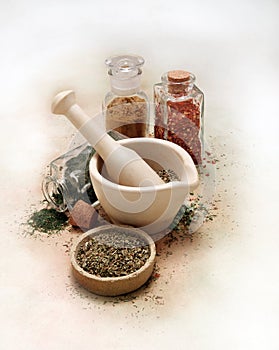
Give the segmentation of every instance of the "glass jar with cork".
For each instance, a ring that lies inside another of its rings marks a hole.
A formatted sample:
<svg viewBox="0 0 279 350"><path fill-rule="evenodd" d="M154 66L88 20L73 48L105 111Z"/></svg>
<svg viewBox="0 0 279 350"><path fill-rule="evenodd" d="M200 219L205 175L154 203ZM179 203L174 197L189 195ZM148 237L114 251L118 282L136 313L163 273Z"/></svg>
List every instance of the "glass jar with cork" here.
<svg viewBox="0 0 279 350"><path fill-rule="evenodd" d="M166 139L179 145L185 149L191 156L196 165L201 165L203 156L204 118L204 94L195 84L195 77L193 74L183 70L174 70L163 74L160 83L154 85L155 120L154 133L156 138Z"/></svg>
<svg viewBox="0 0 279 350"><path fill-rule="evenodd" d="M106 94L103 103L103 110L105 117L107 131L111 130L115 130L129 137L145 137L147 132L147 127L149 123L149 108L148 97L141 89L141 76L142 72L141 68L144 64L144 60L141 56L125 55L113 56L107 59L105 62L108 67L108 73L110 77L111 87L111 91Z"/></svg>

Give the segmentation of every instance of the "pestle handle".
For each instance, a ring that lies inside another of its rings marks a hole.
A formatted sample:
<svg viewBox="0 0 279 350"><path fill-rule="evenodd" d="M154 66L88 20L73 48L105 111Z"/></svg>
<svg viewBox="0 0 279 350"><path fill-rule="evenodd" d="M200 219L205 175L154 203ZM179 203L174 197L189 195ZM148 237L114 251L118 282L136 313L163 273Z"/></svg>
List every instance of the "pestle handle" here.
<svg viewBox="0 0 279 350"><path fill-rule="evenodd" d="M163 184L164 182L148 164L134 151L121 145L111 138L101 126L101 121L96 118L91 118L76 104L75 93L71 90L61 92L55 96L52 105L52 111L54 114L65 115L95 149L104 161L108 174L112 180L119 184L128 186L155 185Z"/></svg>
<svg viewBox="0 0 279 350"><path fill-rule="evenodd" d="M76 100L74 91L70 90L61 92L55 96L52 105L52 111L54 114L65 115L73 125L77 128L90 144L94 147L101 157L105 160L114 149L118 148L118 144L105 132L104 128L101 128L98 122L98 120L89 116L76 104Z"/></svg>

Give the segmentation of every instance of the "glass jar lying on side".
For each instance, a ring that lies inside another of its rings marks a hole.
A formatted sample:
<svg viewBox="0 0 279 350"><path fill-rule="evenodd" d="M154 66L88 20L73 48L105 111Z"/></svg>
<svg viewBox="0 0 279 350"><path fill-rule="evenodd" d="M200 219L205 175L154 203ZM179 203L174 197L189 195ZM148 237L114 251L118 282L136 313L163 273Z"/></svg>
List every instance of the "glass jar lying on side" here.
<svg viewBox="0 0 279 350"><path fill-rule="evenodd" d="M52 161L49 165L49 174L45 176L42 185L42 190L45 197L52 207L58 211L62 212L73 207L76 202L80 199L88 203L92 203L97 200L96 196L91 183L89 174L88 165L91 158L95 151L87 142L73 149Z"/></svg>
<svg viewBox="0 0 279 350"><path fill-rule="evenodd" d="M89 163L95 152L94 148L86 142L84 142L80 145L73 148L66 153L57 158L50 163L45 177L42 183L42 191L47 202L55 209L60 212L72 209L78 200L82 200L90 204L94 203L97 199L90 179L89 168ZM110 131L108 134L116 140L120 140L126 137L115 131Z"/></svg>
<svg viewBox="0 0 279 350"><path fill-rule="evenodd" d="M154 85L155 119L154 133L156 138L161 138L176 143L185 149L191 156L195 164L198 165L202 163L204 128L203 116L204 108L204 96L200 89L194 84L195 80L195 76L187 71L179 70L171 71L164 74L160 83Z"/></svg>

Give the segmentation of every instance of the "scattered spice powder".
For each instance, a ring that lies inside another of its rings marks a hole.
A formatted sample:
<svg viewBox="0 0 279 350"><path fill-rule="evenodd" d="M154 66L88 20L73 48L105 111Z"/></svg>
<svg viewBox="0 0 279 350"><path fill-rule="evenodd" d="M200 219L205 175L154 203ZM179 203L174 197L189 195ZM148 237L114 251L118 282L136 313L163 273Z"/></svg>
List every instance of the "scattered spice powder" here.
<svg viewBox="0 0 279 350"><path fill-rule="evenodd" d="M216 214L211 214L208 207L206 206L200 201L202 197L200 196L196 196L198 197L192 198L190 203L186 205L182 205L182 206L176 216L171 225L170 229L175 230L173 231L185 232L189 231L191 224L193 223L201 216L204 218L203 221L212 221Z"/></svg>
<svg viewBox="0 0 279 350"><path fill-rule="evenodd" d="M63 229L66 225L68 221L68 218L66 214L61 212L57 212L56 210L51 208L51 209L44 208L42 209L34 212L30 217L27 222L28 225L33 229L33 233L36 231L49 234L57 233Z"/></svg>

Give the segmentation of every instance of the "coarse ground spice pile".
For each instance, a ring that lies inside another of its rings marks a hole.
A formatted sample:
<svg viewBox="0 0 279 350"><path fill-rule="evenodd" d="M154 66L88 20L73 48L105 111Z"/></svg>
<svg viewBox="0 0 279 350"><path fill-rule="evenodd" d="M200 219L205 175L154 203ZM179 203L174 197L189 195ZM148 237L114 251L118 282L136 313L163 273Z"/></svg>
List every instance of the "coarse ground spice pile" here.
<svg viewBox="0 0 279 350"><path fill-rule="evenodd" d="M117 277L129 275L142 267L148 259L150 255L150 248L144 240L137 236L126 233L120 230L113 230L104 232L89 238L80 246L76 256L76 259L80 267L89 273L101 277Z"/></svg>

